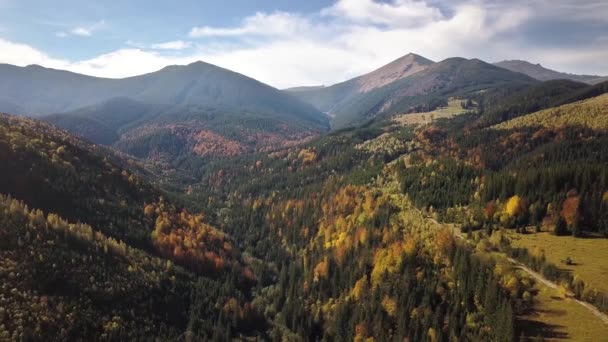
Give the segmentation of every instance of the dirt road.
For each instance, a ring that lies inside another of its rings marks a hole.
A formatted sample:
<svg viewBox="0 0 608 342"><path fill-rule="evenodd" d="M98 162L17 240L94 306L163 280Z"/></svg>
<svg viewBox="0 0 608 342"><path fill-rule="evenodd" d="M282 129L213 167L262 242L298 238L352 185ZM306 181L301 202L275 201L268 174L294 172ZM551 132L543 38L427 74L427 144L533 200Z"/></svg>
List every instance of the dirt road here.
<svg viewBox="0 0 608 342"><path fill-rule="evenodd" d="M537 281L552 289L557 290L559 289L559 285L545 278L545 277L531 269L517 260L508 257L507 260L517 267L528 274ZM566 295L572 300L589 310L592 314L599 318L604 324L608 325L608 315L607 315L600 311L596 307L589 303L576 299L570 292ZM434 219L430 218L427 219L437 225L448 226L451 230L455 237L469 243L465 236L459 231L456 228L453 224L449 225L445 224L441 224Z"/></svg>
<svg viewBox="0 0 608 342"><path fill-rule="evenodd" d="M545 278L540 274L536 272L514 259L508 257L508 260L518 268L527 273L537 281L551 288L556 290L560 287L557 284ZM581 305L590 311L604 323L608 325L608 315L604 314L591 304L577 299L570 292L566 295L572 300Z"/></svg>

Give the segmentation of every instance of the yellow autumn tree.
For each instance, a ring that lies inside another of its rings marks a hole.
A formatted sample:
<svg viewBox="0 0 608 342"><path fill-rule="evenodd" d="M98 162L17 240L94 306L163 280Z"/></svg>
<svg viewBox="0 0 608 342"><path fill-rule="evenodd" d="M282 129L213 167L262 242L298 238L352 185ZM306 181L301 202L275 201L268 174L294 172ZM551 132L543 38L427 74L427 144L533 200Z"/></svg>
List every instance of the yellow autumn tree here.
<svg viewBox="0 0 608 342"><path fill-rule="evenodd" d="M144 214L147 216L152 216L155 212L155 206L152 204L147 204L144 208Z"/></svg>
<svg viewBox="0 0 608 342"><path fill-rule="evenodd" d="M315 266L313 273L314 277L313 280L316 282L320 280L320 279L324 279L328 277L329 269L329 263L327 258L325 258Z"/></svg>
<svg viewBox="0 0 608 342"><path fill-rule="evenodd" d="M446 262L444 263L449 263L449 256L453 251L455 247L455 242L454 237L450 230L446 228L440 230L435 234L435 238L434 242L436 249L434 259L435 263Z"/></svg>
<svg viewBox="0 0 608 342"><path fill-rule="evenodd" d="M317 158L317 154L314 150L304 149L303 149L299 152L298 157L302 162L305 165L313 163Z"/></svg>
<svg viewBox="0 0 608 342"><path fill-rule="evenodd" d="M506 213L511 217L516 216L521 213L522 205L522 200L520 196L516 195L513 195L507 202L505 208Z"/></svg>
<svg viewBox="0 0 608 342"><path fill-rule="evenodd" d="M357 300L360 300L368 290L369 288L369 283L366 276L364 276L358 280L355 284L351 292L352 296Z"/></svg>
<svg viewBox="0 0 608 342"><path fill-rule="evenodd" d="M382 306L389 316L394 317L395 317L397 309L397 303L395 299L391 297L387 296L385 296L382 301Z"/></svg>
<svg viewBox="0 0 608 342"><path fill-rule="evenodd" d="M417 239L413 236L409 236L411 237L406 238L404 242L403 248L405 253L408 257L411 257L416 255L418 250L418 243Z"/></svg>
<svg viewBox="0 0 608 342"><path fill-rule="evenodd" d="M396 273L400 268L403 261L403 247L401 242L396 242L385 248L381 248L377 250L374 256L374 265L371 276L372 283L374 287L378 285L384 273Z"/></svg>

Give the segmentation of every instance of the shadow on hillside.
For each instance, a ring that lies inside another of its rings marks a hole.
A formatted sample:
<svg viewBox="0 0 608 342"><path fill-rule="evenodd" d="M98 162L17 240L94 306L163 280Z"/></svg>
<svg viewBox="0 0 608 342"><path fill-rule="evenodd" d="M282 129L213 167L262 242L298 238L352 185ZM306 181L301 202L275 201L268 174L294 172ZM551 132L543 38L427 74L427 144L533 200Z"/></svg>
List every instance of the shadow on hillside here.
<svg viewBox="0 0 608 342"><path fill-rule="evenodd" d="M564 326L558 325L549 324L529 318L526 319L519 319L517 322L518 329L516 336L520 336L523 332L524 335L528 337L535 337L542 336L543 338L558 339L563 339L565 340L569 338L569 335L561 330Z"/></svg>

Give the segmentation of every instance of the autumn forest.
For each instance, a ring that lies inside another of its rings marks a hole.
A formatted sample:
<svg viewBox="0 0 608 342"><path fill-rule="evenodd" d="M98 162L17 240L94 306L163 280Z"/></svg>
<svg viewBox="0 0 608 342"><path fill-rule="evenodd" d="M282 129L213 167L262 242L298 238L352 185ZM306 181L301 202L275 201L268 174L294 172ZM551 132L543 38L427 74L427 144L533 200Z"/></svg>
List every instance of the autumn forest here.
<svg viewBox="0 0 608 342"><path fill-rule="evenodd" d="M411 53L367 75L328 87L305 87L281 91L231 71L200 62L185 66L173 66L141 77L111 80L53 70L12 67L10 76L30 82L32 89L48 77L53 77L53 96L42 95L29 105L42 112L48 106L48 116L0 114L0 341L488 341L603 340L608 328L608 84L580 78L546 80L475 59L450 58L438 63ZM72 94L91 95L87 101L73 98Z"/></svg>

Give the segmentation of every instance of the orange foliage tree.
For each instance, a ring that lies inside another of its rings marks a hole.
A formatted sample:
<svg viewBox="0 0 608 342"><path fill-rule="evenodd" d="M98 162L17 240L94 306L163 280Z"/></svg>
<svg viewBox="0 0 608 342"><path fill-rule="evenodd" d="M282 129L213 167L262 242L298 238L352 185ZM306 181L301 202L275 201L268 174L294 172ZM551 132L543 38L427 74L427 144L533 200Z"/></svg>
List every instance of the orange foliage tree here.
<svg viewBox="0 0 608 342"><path fill-rule="evenodd" d="M580 196L576 195L572 195L565 199L562 206L561 215L565 220L568 226L572 226L575 222L577 218L579 210L580 202Z"/></svg>
<svg viewBox="0 0 608 342"><path fill-rule="evenodd" d="M218 273L232 266L241 270L243 278L254 280L253 272L240 260L240 256L235 249L231 240L228 236L219 230L205 223L202 215L191 214L184 210L178 212L175 207L166 205L162 199L157 203L147 204L144 208L144 212L147 217L155 222L154 230L152 234L153 242L160 254L197 272L203 272Z"/></svg>

